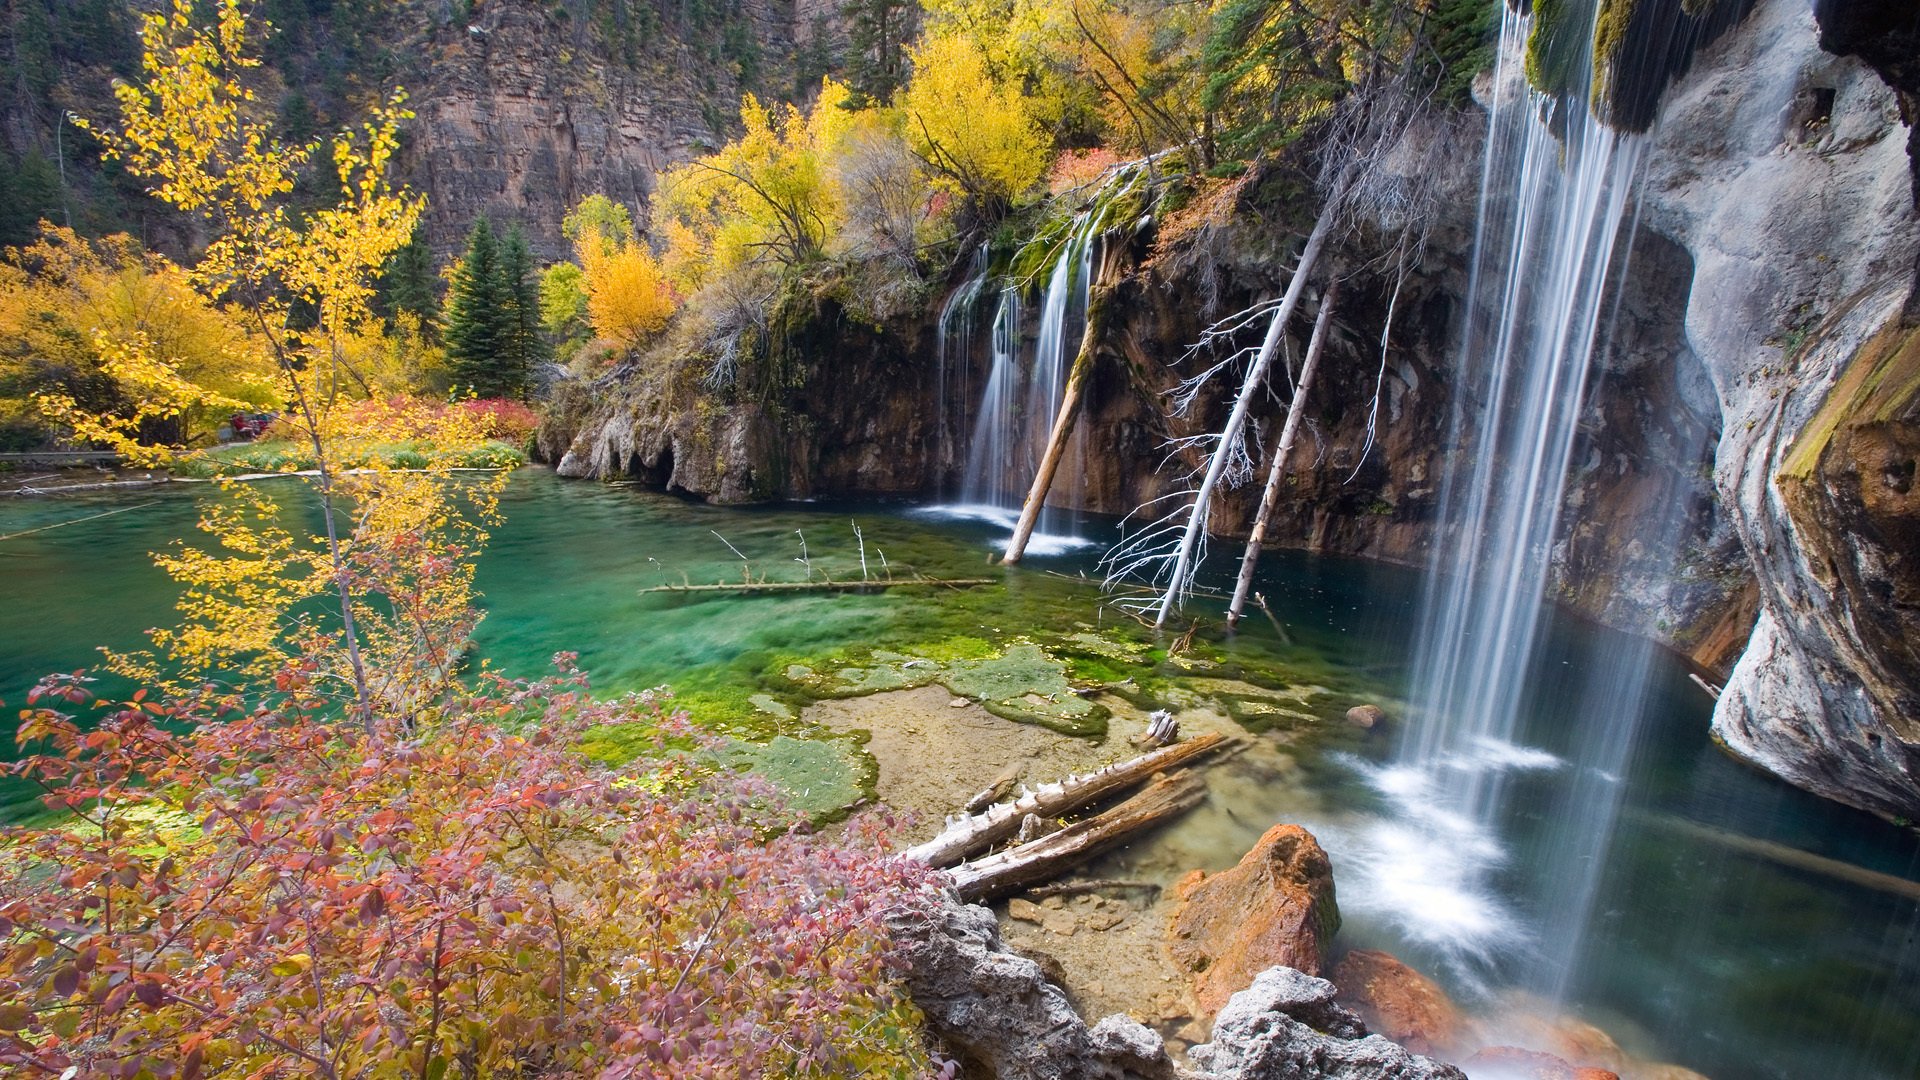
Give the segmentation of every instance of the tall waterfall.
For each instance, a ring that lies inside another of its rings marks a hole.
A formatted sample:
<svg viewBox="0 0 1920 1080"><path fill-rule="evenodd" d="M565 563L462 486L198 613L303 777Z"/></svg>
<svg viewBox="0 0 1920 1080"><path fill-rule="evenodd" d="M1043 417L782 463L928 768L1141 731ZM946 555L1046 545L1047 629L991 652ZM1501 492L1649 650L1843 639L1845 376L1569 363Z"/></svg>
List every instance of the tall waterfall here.
<svg viewBox="0 0 1920 1080"><path fill-rule="evenodd" d="M992 323L990 369L973 416L958 504L944 511L1014 523L1045 451L1085 329L1100 239L1140 184L1146 161L1122 163L1103 176L1085 208L1034 242L1032 249L1049 254L1031 353L1027 352L1022 295L1032 281L990 281L984 247L968 277L944 307L940 322L942 430L947 430L948 404L959 381L948 372L967 369L972 361L971 312L996 283L998 298ZM1086 425L1076 427L1028 550L1036 553L1080 545L1068 506L1084 502L1087 455Z"/></svg>
<svg viewBox="0 0 1920 1080"><path fill-rule="evenodd" d="M1564 993L1605 857L1619 801L1618 779L1634 738L1646 684L1649 645L1626 649L1584 675L1585 692L1559 701L1534 703L1543 607L1566 482L1591 369L1604 343L1609 289L1627 255L1623 238L1645 139L1602 126L1579 100L1550 102L1527 88L1520 69L1529 20L1508 8L1505 14L1486 149L1447 473L1413 670L1409 718L1395 764L1374 777L1393 811L1359 847L1373 907L1471 975L1494 973L1554 997ZM1554 806L1529 841L1555 878L1527 900L1512 899L1514 830L1503 813L1508 786L1520 771L1554 769ZM1521 744L1523 708L1553 709L1552 723L1575 734L1563 757ZM1590 85L1587 71L1570 85Z"/></svg>
<svg viewBox="0 0 1920 1080"><path fill-rule="evenodd" d="M1014 424L1020 380L1021 308L1018 289L1010 286L1001 288L991 330L991 365L988 379L976 409L961 496L963 505L1017 510L1019 496L1007 484L1014 447Z"/></svg>

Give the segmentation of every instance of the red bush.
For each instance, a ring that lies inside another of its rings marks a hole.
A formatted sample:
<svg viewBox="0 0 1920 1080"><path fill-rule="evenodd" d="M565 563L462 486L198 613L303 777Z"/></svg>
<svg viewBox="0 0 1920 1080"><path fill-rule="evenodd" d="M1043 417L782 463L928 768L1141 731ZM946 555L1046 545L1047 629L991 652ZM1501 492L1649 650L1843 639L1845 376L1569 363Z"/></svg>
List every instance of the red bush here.
<svg viewBox="0 0 1920 1080"><path fill-rule="evenodd" d="M486 437L518 446L526 442L538 426L540 419L538 412L521 402L502 398L464 400L455 403L454 407L463 409L482 420Z"/></svg>
<svg viewBox="0 0 1920 1080"><path fill-rule="evenodd" d="M44 749L11 768L46 785L48 805L75 816L63 826L10 828L0 870L0 1064L23 1074L114 1077L554 1075L750 1077L926 1073L914 1014L891 980L884 916L924 895L924 872L860 846L828 844L783 826L765 787L706 763L680 717L663 714L650 695L596 704L575 670L533 685L498 681L415 730L367 733L323 720L307 669L283 672L274 701L237 716L198 700L116 702L90 731L65 712L92 704L83 678L58 676L37 687L19 738ZM655 751L619 774L591 765L572 748L589 725L643 723L657 733Z"/></svg>

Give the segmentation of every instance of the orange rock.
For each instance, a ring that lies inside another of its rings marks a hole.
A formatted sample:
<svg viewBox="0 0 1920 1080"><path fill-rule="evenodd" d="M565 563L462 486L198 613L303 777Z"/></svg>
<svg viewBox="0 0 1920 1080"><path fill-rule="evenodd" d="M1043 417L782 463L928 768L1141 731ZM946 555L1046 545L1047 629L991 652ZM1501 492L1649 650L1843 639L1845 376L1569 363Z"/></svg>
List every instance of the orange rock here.
<svg viewBox="0 0 1920 1080"><path fill-rule="evenodd" d="M1420 1054L1445 1057L1462 1042L1464 1018L1440 986L1386 952L1357 949L1346 954L1332 972L1331 981L1340 989L1337 1000L1357 1011L1371 1030Z"/></svg>
<svg viewBox="0 0 1920 1080"><path fill-rule="evenodd" d="M1218 1011L1233 994L1249 986L1257 973L1280 964L1318 977L1325 965L1326 954L1339 923L1330 861L1313 836L1300 826L1282 824L1270 829L1237 866L1210 876L1194 870L1176 885L1177 902L1170 921L1170 947L1175 960L1191 974L1198 1003L1209 1013Z"/></svg>
<svg viewBox="0 0 1920 1080"><path fill-rule="evenodd" d="M1575 1066L1554 1055L1507 1046L1484 1048L1462 1063L1462 1067L1476 1080L1621 1080L1617 1073L1601 1069Z"/></svg>

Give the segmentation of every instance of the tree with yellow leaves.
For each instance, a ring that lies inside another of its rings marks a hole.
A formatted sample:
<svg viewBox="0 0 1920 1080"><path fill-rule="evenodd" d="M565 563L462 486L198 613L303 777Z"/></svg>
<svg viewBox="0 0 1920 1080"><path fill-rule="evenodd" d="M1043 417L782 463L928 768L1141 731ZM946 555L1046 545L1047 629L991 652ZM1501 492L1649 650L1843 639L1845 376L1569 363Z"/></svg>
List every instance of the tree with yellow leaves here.
<svg viewBox="0 0 1920 1080"><path fill-rule="evenodd" d="M194 0L174 0L168 9L142 17L142 78L116 87L122 122L99 133L106 151L166 203L206 220L214 237L189 276L202 295L244 312L256 339L271 357L288 413L282 420L308 449L324 535L313 543L278 522L278 509L254 493L228 492L234 502L209 511L202 524L220 544L216 552L184 551L161 562L184 586L182 626L155 638L167 658L182 672L263 673L297 654L315 669L316 687L342 688L348 711L371 732L384 722L408 723L424 697L443 685L472 625L470 553L492 517L497 482L455 485L446 474L455 449L479 442L478 425L460 412L368 397L378 389L354 363L357 340L377 321L371 307L377 275L417 227L422 201L392 186L386 174L405 114L397 91L358 130L340 133L326 144L340 194L334 204L304 215L289 207L295 180L323 147L318 140L291 146L277 138L248 81L260 62L250 50L250 25L241 0L216 0L207 26ZM148 342L136 337L114 343L138 363L167 367ZM337 622L322 620L313 601L326 592L336 600ZM406 449L418 469L391 468L395 445ZM175 387L160 385L154 395L163 407Z"/></svg>
<svg viewBox="0 0 1920 1080"><path fill-rule="evenodd" d="M827 78L818 97L807 113L792 105L767 107L750 93L743 98L740 115L744 134L718 151L671 170L663 178L654 203L654 220L661 224L668 241L667 270L675 283L691 292L718 275L755 263L795 268L819 259L837 229L843 206L828 163L849 123L848 88Z"/></svg>
<svg viewBox="0 0 1920 1080"><path fill-rule="evenodd" d="M677 298L653 252L636 236L628 210L601 194L587 196L563 222L563 234L573 241L581 273L578 285L590 325L598 338L629 348L662 329L677 306ZM568 275L550 276L553 286L542 288L553 295L543 298L543 304L562 317L569 302L564 291Z"/></svg>
<svg viewBox="0 0 1920 1080"><path fill-rule="evenodd" d="M49 421L80 440L104 443L135 462L158 461L209 432L232 411L277 408L272 364L235 311L214 305L193 289L187 274L164 257L146 251L124 234L90 242L63 228L45 225L38 241L0 256L0 410L11 427L42 430Z"/></svg>
<svg viewBox="0 0 1920 1080"><path fill-rule="evenodd" d="M916 151L947 184L986 208L1003 207L1034 184L1046 168L1051 147L1049 138L1035 119L1028 96L1013 82L994 78L982 50L968 35L935 31L924 36L911 52L913 75L898 101L906 119L906 134Z"/></svg>

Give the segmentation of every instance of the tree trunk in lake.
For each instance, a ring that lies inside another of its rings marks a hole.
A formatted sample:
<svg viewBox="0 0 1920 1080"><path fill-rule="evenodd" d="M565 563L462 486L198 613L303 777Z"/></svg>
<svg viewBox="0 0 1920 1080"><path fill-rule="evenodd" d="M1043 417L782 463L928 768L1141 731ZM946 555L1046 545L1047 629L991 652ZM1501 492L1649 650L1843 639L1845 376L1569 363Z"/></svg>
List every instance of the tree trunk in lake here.
<svg viewBox="0 0 1920 1080"><path fill-rule="evenodd" d="M1274 315L1254 363L1249 368L1232 411L1211 456L1178 546L1173 573L1159 604L1154 626L1163 627L1190 583L1188 579L1194 573L1194 553L1206 522L1208 506L1231 454L1232 447L1242 431L1254 399L1263 385L1287 325L1298 303L1350 184L1344 176L1324 205L1300 257L1288 289Z"/></svg>
<svg viewBox="0 0 1920 1080"><path fill-rule="evenodd" d="M1086 380L1090 376L1111 288L1112 278L1117 274L1123 246L1102 238L1100 259L1089 288L1088 308L1082 339L1069 375L1044 454L1003 560L1004 564L1017 564L1022 558L1076 423L1083 399Z"/></svg>
<svg viewBox="0 0 1920 1080"><path fill-rule="evenodd" d="M1246 547L1234 593L1227 614L1228 628L1237 627L1245 605L1264 538L1277 503L1287 461L1295 442L1337 297L1339 285L1330 285L1323 296L1301 372L1272 462L1262 500Z"/></svg>

